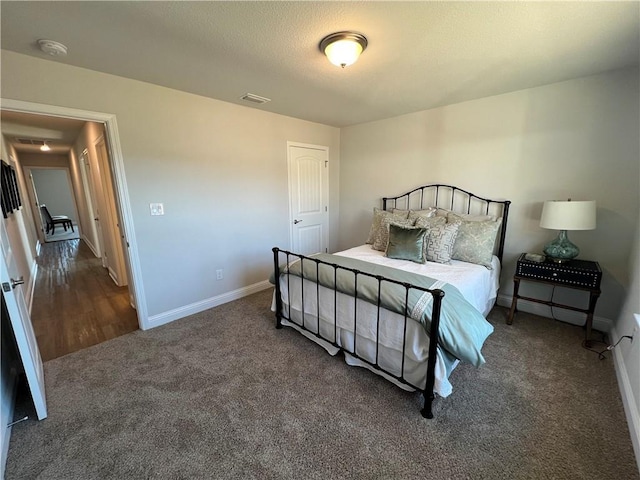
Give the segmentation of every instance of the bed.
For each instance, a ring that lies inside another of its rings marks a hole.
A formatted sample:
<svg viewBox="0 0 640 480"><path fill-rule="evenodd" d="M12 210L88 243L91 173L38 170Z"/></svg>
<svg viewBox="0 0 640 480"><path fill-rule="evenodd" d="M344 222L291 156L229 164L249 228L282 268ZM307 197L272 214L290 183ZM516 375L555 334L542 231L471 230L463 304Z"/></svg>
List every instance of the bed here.
<svg viewBox="0 0 640 480"><path fill-rule="evenodd" d="M334 355L342 351L348 365L364 367L406 390L420 390L424 396L423 417L433 418L433 402L437 396L446 397L452 393L451 373L462 360L476 366L483 365L482 346L494 329L485 318L496 301L510 204L509 200L491 200L451 185L432 184L419 187L401 195L382 198L382 208L375 208L370 233L365 244L334 254L304 255L273 247L274 269L272 280L275 286L272 307L276 317L276 328L293 328Z"/></svg>

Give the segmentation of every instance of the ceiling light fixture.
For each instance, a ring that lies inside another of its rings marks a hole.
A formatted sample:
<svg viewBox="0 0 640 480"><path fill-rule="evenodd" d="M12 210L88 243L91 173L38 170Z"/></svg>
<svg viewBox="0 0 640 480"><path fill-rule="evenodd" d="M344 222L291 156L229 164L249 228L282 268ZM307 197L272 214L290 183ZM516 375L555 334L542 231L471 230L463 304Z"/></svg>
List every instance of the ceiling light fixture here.
<svg viewBox="0 0 640 480"><path fill-rule="evenodd" d="M51 150L51 149L47 143L45 141L44 143L40 148L41 151L47 152Z"/></svg>
<svg viewBox="0 0 640 480"><path fill-rule="evenodd" d="M37 43L38 43L40 49L45 53L52 56L66 56L68 51L67 47L63 44L56 41L44 39L40 39Z"/></svg>
<svg viewBox="0 0 640 480"><path fill-rule="evenodd" d="M344 31L331 34L322 39L319 46L321 51L325 54L331 63L335 65L343 68L356 62L360 54L366 49L368 42L365 36L358 33Z"/></svg>

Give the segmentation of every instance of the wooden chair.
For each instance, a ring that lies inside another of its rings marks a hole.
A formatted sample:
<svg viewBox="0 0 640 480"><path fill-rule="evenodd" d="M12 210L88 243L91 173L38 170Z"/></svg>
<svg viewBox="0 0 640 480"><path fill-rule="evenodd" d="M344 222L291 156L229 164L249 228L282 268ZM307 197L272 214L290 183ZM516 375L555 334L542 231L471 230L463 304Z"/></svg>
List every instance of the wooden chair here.
<svg viewBox="0 0 640 480"><path fill-rule="evenodd" d="M68 227L70 227L72 232L74 232L73 224L71 219L67 216L62 215L52 216L49 212L45 204L42 204L40 207L41 213L43 218L46 223L46 233L49 234L50 230L52 235L55 234L55 227L57 224L61 224L66 232Z"/></svg>

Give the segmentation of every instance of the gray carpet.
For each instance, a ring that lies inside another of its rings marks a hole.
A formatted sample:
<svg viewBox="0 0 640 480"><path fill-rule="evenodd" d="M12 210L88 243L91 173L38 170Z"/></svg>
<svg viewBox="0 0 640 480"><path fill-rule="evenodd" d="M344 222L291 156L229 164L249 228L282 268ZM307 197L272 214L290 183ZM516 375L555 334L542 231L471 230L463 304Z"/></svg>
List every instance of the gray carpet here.
<svg viewBox="0 0 640 480"><path fill-rule="evenodd" d="M478 369L464 364L452 374L453 395L435 402L435 420L420 417L421 396L405 392L363 369L348 367L340 356L332 357L291 329L276 330L269 307L271 291L265 291L147 332L139 331L44 364L50 417L41 422L30 420L13 427L5 479L192 479L196 478L265 479L413 478L432 479L635 479L639 477L611 359L600 361L597 355L581 348L582 329L520 312L512 326L504 325L505 310L497 306L489 316L496 329L484 348L487 364Z"/></svg>

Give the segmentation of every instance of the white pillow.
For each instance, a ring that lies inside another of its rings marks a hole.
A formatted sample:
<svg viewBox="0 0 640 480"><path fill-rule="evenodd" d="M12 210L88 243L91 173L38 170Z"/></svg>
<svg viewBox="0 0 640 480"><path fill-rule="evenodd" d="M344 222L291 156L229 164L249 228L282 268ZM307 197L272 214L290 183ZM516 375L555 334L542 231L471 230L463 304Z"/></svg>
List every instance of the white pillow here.
<svg viewBox="0 0 640 480"><path fill-rule="evenodd" d="M453 223L460 220L469 221L481 222L486 221L497 221L499 217L492 215L482 215L459 213L450 211L446 211L446 215L448 223Z"/></svg>
<svg viewBox="0 0 640 480"><path fill-rule="evenodd" d="M416 220L419 218L427 218L434 217L436 214L436 209L432 207L428 207L430 208L419 210L410 210L408 213L408 219Z"/></svg>

